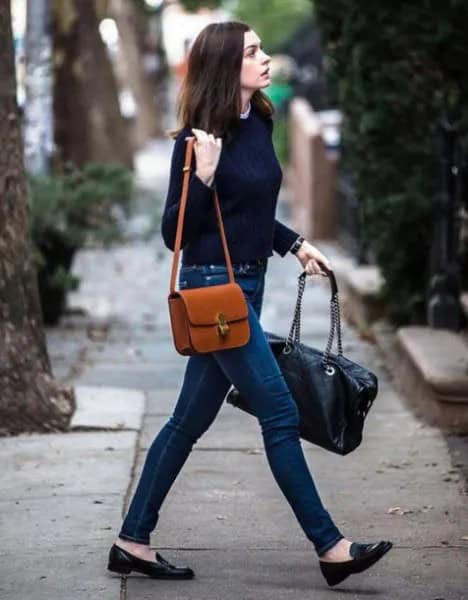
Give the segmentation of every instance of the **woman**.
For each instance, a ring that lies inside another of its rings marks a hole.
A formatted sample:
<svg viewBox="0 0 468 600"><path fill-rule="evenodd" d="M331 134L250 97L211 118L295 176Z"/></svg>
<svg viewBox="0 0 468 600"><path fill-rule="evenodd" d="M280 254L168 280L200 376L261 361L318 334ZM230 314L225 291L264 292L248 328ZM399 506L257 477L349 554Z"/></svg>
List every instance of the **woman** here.
<svg viewBox="0 0 468 600"><path fill-rule="evenodd" d="M228 283L228 275L214 205L215 178L234 274L246 297L249 311L250 341L243 347L190 356L179 397L172 415L158 434L149 449L136 491L109 557L109 569L123 574L135 570L156 578L192 578L193 569L172 565L149 548L150 534L156 525L162 503L197 440L212 424L232 383L252 404L260 425L268 461L274 476L305 534L315 547L321 570L331 586L353 573L364 570L383 556L392 546L391 542L362 544L346 539L323 506L303 454L298 427L298 411L259 322L268 259L275 251L282 256L292 251L308 274L326 275L321 266L332 267L326 257L297 233L274 218L282 174L272 143L273 105L261 90L269 85L269 56L263 51L260 38L245 23L222 22L208 25L196 38L189 56L188 71L182 87L178 115L184 126L173 133L175 138L168 192L162 222L162 234L167 248L174 249L187 136L196 135L182 241L183 255L179 278L180 289Z"/></svg>

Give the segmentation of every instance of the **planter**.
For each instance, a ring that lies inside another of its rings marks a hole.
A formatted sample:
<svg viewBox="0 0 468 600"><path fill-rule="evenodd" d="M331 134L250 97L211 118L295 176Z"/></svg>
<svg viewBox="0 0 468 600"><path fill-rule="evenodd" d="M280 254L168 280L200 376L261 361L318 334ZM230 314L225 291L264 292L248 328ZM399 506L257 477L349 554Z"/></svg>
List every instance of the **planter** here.
<svg viewBox="0 0 468 600"><path fill-rule="evenodd" d="M70 272L74 254L78 250L76 246L70 244L61 233L49 230L46 234L42 234L40 242L36 240L36 244L42 255L43 262L38 271L38 282L43 320L45 325L57 325L65 309L67 291L77 286L77 280L71 276Z"/></svg>

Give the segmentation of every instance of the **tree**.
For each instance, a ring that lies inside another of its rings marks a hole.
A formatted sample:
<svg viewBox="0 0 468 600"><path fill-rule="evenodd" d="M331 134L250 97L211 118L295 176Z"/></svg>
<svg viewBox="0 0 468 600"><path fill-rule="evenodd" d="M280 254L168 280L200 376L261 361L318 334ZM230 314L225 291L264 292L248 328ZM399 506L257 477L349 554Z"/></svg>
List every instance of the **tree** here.
<svg viewBox="0 0 468 600"><path fill-rule="evenodd" d="M71 398L58 389L52 378L42 325L36 278L29 229L26 182L23 163L23 149L19 114L16 98L16 82L11 24L10 2L2 2L0 6L0 140L0 253L0 434L6 435L29 431L52 431L66 428L73 408Z"/></svg>
<svg viewBox="0 0 468 600"><path fill-rule="evenodd" d="M115 163L132 167L132 150L129 140L127 125L120 112L117 85L113 70L98 28L99 23L94 0L53 0L52 12L54 88L55 140L62 160L72 162L79 167L88 162Z"/></svg>
<svg viewBox="0 0 468 600"><path fill-rule="evenodd" d="M268 54L277 52L276 48L286 42L300 25L312 15L312 6L310 0L264 0L257 0L253 2L249 0L236 0L231 8L229 2L226 7L232 11L232 19L242 21L254 29L262 40L264 49ZM218 9L223 7L223 2L219 0L179 0L183 7L190 12L197 12L200 8Z"/></svg>
<svg viewBox="0 0 468 600"><path fill-rule="evenodd" d="M162 135L163 131L160 112L155 101L155 91L152 87L154 83L148 76L144 68L143 43L146 33L143 11L136 6L132 0L110 0L110 14L116 21L120 36L122 55L125 68L125 77L136 101L135 134L136 144L138 148L151 138Z"/></svg>
<svg viewBox="0 0 468 600"><path fill-rule="evenodd" d="M257 0L253 3L249 0L238 0L233 11L233 18L247 23L259 36L262 40L265 51L270 54L276 52L276 47L288 40L305 19L309 19L312 12L310 0L276 0Z"/></svg>
<svg viewBox="0 0 468 600"><path fill-rule="evenodd" d="M49 0L27 0L26 63L26 91L24 132L25 154L25 159L27 171L32 174L43 174L48 171L49 161L53 151L52 79L51 54L50 21Z"/></svg>
<svg viewBox="0 0 468 600"><path fill-rule="evenodd" d="M432 231L440 209L434 207L439 195L439 166L442 158L435 134L442 115L449 115L451 121L457 124L468 148L468 51L466 43L466 31L468 27L468 3L456 0L452 2L407 2L403 11L394 11L390 1L363 3L352 0L315 0L314 8L327 62L327 72L337 85L339 106L343 113L341 152L341 166L352 175L356 210L364 243L369 247L384 279L380 297L387 305L387 316L396 325L425 323L429 257L431 253Z"/></svg>

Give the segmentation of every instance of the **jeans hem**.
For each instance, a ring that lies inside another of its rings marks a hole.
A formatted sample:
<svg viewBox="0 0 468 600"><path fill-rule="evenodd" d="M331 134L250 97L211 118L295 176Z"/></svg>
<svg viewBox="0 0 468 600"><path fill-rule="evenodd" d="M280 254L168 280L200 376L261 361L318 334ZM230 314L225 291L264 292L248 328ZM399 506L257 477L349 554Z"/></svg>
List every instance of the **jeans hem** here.
<svg viewBox="0 0 468 600"><path fill-rule="evenodd" d="M316 549L316 552L319 557L329 550L332 547L341 539L345 539L345 535L340 534L339 535L319 549Z"/></svg>
<svg viewBox="0 0 468 600"><path fill-rule="evenodd" d="M123 533L119 533L118 536L119 537L126 540L147 545L149 545L150 540L148 539L143 540L143 539L131 536L128 535Z"/></svg>

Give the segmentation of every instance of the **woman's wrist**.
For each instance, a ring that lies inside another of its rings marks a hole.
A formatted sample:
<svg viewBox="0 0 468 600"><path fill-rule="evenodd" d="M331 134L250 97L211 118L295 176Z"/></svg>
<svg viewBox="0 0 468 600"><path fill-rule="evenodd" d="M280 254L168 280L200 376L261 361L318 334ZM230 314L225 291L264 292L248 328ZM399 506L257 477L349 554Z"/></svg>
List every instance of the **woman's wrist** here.
<svg viewBox="0 0 468 600"><path fill-rule="evenodd" d="M306 238L302 237L304 236L299 235L292 245L289 251L293 254L297 254Z"/></svg>

